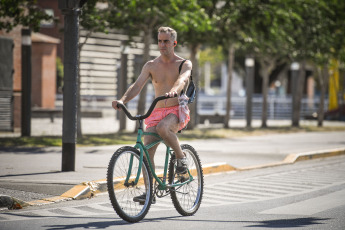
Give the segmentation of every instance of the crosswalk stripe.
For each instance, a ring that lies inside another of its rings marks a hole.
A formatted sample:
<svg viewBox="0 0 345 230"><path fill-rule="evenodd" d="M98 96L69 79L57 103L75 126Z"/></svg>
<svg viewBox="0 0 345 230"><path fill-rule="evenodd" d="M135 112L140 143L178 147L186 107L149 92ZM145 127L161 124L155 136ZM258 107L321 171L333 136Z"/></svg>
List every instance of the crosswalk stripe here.
<svg viewBox="0 0 345 230"><path fill-rule="evenodd" d="M334 179L329 177L326 179L319 178L315 177L311 177L310 175L303 175L303 178L299 178L299 182L312 182L314 184L331 184ZM299 175L295 174L297 175L292 175L284 176L284 180L288 180L292 181L296 180L296 177L301 177L301 175ZM278 179L282 179L278 177L273 177L271 178Z"/></svg>
<svg viewBox="0 0 345 230"><path fill-rule="evenodd" d="M271 178L267 179L263 178L259 178L255 180L262 183L275 184L280 185L288 187L292 187L304 189L311 189L315 187L316 187L321 185L311 184L306 184L302 182L292 181L294 180L276 179Z"/></svg>
<svg viewBox="0 0 345 230"><path fill-rule="evenodd" d="M102 205L98 204L90 204L89 207L94 209L99 210L106 212L114 212L114 209L111 207L106 207Z"/></svg>
<svg viewBox="0 0 345 230"><path fill-rule="evenodd" d="M92 212L83 210L81 209L77 206L78 207L66 207L61 209L64 211L66 211L72 213L72 215L76 215L76 216L80 215L84 215L87 216L92 215Z"/></svg>
<svg viewBox="0 0 345 230"><path fill-rule="evenodd" d="M231 194L238 194L252 196L258 197L256 196L263 197L269 197L273 196L265 192L242 189L243 188L230 187L232 188L216 188L214 189L223 191L231 196Z"/></svg>
<svg viewBox="0 0 345 230"><path fill-rule="evenodd" d="M224 184L223 186L226 188L231 187L231 188L235 187L239 189L249 189L252 191L258 191L272 194L279 195L283 195L288 193L288 191L282 191L282 189L268 188L265 186L255 185L255 188L253 188L253 184L249 185L250 184L231 183L233 184ZM289 190L292 191L297 191L295 190Z"/></svg>
<svg viewBox="0 0 345 230"><path fill-rule="evenodd" d="M303 191L306 189L310 189L314 187L303 187L298 185L294 185L278 181L256 180L256 181L252 181L250 182L254 185L264 185L267 187L272 187L275 189L279 188L285 191L287 191L291 190L292 193L294 189L296 192Z"/></svg>
<svg viewBox="0 0 345 230"><path fill-rule="evenodd" d="M213 203L216 204L218 203L221 204L225 202L236 203L241 202L245 199L236 198L232 197L231 198L222 196L218 196L213 194L205 194L203 198L204 200L201 202L205 202L205 200L209 200L208 201Z"/></svg>

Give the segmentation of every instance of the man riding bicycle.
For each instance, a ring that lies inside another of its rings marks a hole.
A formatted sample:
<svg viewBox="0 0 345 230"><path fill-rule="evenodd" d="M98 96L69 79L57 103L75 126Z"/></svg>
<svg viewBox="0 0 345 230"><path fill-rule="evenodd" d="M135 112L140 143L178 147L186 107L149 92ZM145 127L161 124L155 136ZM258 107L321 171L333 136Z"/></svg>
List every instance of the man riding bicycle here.
<svg viewBox="0 0 345 230"><path fill-rule="evenodd" d="M181 91L185 89L188 85L192 67L192 63L187 59L184 63L184 59L176 55L174 49L177 44L177 34L174 29L167 27L160 27L158 30L158 45L161 55L145 64L138 78L127 90L120 100L116 100L112 102L112 106L115 110L119 110L117 103L125 104L138 95L149 79L152 81L156 97L163 95L171 98L158 102L151 115L145 121L147 132L157 133L164 141L164 142L174 150L177 162L176 172L179 174L185 174L187 171L187 164L185 156L180 146L179 140L176 133L187 125L190 119L188 108L186 113L179 113L179 102L175 95L180 95ZM152 165L154 168L154 157L158 144L148 150ZM144 144L147 145L151 143L155 140L154 136L148 135L144 137ZM181 72L179 72L179 68L182 64Z"/></svg>

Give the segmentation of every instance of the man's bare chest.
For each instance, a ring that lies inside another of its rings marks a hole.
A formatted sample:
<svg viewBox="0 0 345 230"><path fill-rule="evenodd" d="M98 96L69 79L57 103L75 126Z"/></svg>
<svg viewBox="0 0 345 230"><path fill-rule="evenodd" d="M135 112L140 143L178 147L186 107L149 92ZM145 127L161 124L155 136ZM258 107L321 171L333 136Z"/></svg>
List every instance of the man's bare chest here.
<svg viewBox="0 0 345 230"><path fill-rule="evenodd" d="M159 84L157 85L164 84L170 85L175 83L178 78L179 74L178 69L178 65L176 68L176 65L172 65L168 66L158 66L152 69L151 72L151 79L153 84Z"/></svg>

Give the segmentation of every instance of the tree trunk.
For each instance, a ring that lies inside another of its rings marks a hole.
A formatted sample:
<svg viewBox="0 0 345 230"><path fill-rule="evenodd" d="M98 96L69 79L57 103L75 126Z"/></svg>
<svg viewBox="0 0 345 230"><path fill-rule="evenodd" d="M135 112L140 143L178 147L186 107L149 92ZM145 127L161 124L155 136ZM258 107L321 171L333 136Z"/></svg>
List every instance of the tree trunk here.
<svg viewBox="0 0 345 230"><path fill-rule="evenodd" d="M300 114L301 110L301 104L303 96L304 86L306 74L305 71L306 62L305 60L301 62L301 67L299 71L297 88L296 93L296 101L294 104L292 126L295 127L299 127Z"/></svg>
<svg viewBox="0 0 345 230"><path fill-rule="evenodd" d="M121 53L121 62L120 73L118 77L118 98L120 98L125 94L127 87L127 69L128 55L129 54L125 53L126 47L125 49L125 44L123 44L123 49ZM118 116L120 125L119 126L119 131L127 130L126 129L127 117L123 111L118 111Z"/></svg>
<svg viewBox="0 0 345 230"><path fill-rule="evenodd" d="M328 88L328 82L329 76L328 69L328 65L326 64L318 74L320 82L320 99L318 111L318 127L322 127L323 126L324 114L324 102L327 86Z"/></svg>
<svg viewBox="0 0 345 230"><path fill-rule="evenodd" d="M261 128L267 128L267 113L268 105L267 100L268 94L268 90L269 74L267 70L265 71L261 71L265 73L262 76L262 95L263 99L262 106L262 118L261 116L262 121Z"/></svg>
<svg viewBox="0 0 345 230"><path fill-rule="evenodd" d="M144 30L144 50L143 54L142 67L150 60L150 46L152 42L152 28L146 28L148 29ZM137 109L137 114L142 115L145 113L146 106L147 86L147 84L145 84L145 85L141 91L139 98ZM138 125L140 124L136 123L136 126L135 133L138 128Z"/></svg>
<svg viewBox="0 0 345 230"><path fill-rule="evenodd" d="M81 103L81 99L80 86L81 82L80 71L80 62L79 60L78 67L78 77L77 94L77 138L79 139L83 137L82 133L81 118L82 120ZM80 49L79 51L79 57L80 55Z"/></svg>
<svg viewBox="0 0 345 230"><path fill-rule="evenodd" d="M276 61L274 59L270 58L271 59L265 59L263 56L260 60L261 67L260 70L260 74L262 78L262 96L263 100L262 103L262 107L261 122L262 120L261 128L267 128L268 108L268 103L267 98L268 98L269 78L270 74L272 73L276 65Z"/></svg>
<svg viewBox="0 0 345 230"><path fill-rule="evenodd" d="M230 45L228 52L228 76L227 89L226 108L226 113L224 119L224 128L229 128L230 115L231 109L231 98L232 90L231 92L232 78L233 66L234 62L235 50L234 44Z"/></svg>
<svg viewBox="0 0 345 230"><path fill-rule="evenodd" d="M77 95L77 138L79 139L83 137L82 130L81 122L82 118L81 105L81 98L80 87L81 83L80 66L80 55L83 47L86 43L89 37L91 36L92 32L93 31L88 31L84 40L84 41L79 43L78 56L79 56L78 61L78 76Z"/></svg>
<svg viewBox="0 0 345 230"><path fill-rule="evenodd" d="M199 118L197 114L198 93L199 87L199 66L198 53L200 46L200 44L193 44L192 46L191 44L190 51L191 51L190 58L192 62L193 68L192 72L193 78L193 80L196 86L196 91L197 95L193 103L189 105L190 110L190 114L191 120L188 124L188 129L194 129L199 122Z"/></svg>

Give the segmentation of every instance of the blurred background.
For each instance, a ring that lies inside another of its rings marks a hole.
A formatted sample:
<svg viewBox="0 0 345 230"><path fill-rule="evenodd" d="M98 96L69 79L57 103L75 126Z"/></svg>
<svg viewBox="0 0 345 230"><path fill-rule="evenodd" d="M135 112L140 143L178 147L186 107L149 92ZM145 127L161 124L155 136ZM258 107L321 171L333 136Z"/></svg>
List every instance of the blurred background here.
<svg viewBox="0 0 345 230"><path fill-rule="evenodd" d="M160 55L157 46L157 29L161 26L170 26L178 32L176 54L193 62L193 79L197 86L198 92L196 101L190 105L192 120L187 128L206 127L216 124L223 128L260 126L264 128L278 122L298 127L300 121L315 120L318 126L322 126L324 120L345 121L345 2L341 0L302 0L298 1L272 0L230 0L226 1L208 0L192 0L188 1L172 0L96 0L72 1L79 10L79 29L78 94L78 136L85 134L112 133L124 130L133 131L136 126L111 108L111 101L120 97L139 75L143 64ZM62 135L62 121L64 78L64 41L69 35L64 33L64 15L60 9L58 0L0 0L0 132L7 135L20 135L25 126L32 126L29 135ZM150 82L140 95L127 105L133 113L143 114L151 103L154 96Z"/></svg>

